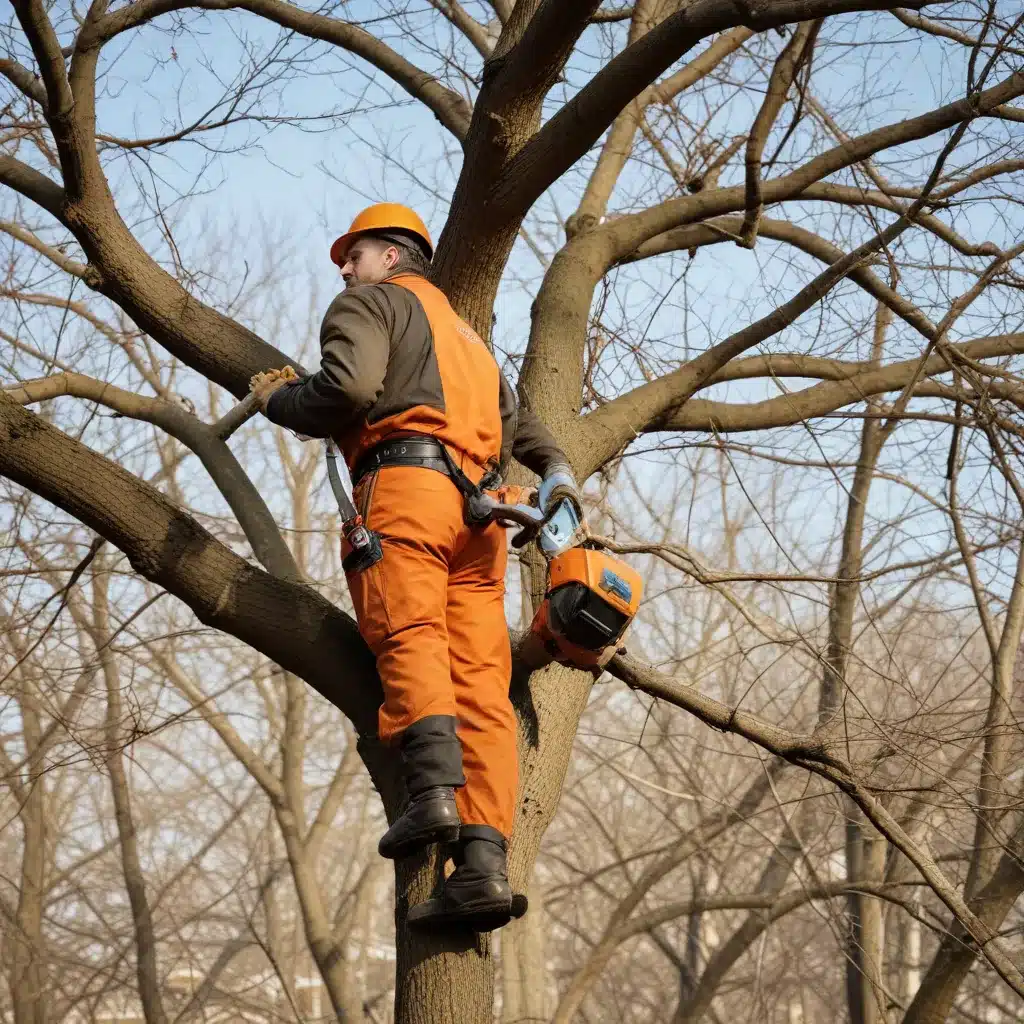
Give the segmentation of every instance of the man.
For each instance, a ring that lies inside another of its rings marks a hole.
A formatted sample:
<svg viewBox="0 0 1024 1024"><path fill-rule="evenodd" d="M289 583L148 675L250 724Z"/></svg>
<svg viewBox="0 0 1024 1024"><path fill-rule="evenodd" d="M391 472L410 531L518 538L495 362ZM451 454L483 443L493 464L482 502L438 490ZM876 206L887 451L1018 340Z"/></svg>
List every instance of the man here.
<svg viewBox="0 0 1024 1024"><path fill-rule="evenodd" d="M580 498L566 457L542 422L518 404L492 355L473 330L455 314L443 293L427 281L433 245L424 223L412 210L397 204L380 204L363 211L330 249L345 281L345 290L330 304L321 326L321 370L301 380L269 380L254 386L269 420L307 436L335 438L351 471L355 503L368 527L382 536L383 559L363 572L346 572L361 635L374 652L385 695L379 714L379 737L400 749L410 801L379 843L381 856L400 859L436 841L453 842L454 869L440 897L412 909L409 920L432 924L462 923L483 931L503 926L512 916L512 896L506 873L506 844L512 830L518 774L515 715L509 697L511 657L504 611L506 536L500 525L470 526L464 520L464 502L440 446L475 485L514 457L542 478L538 501L545 511L567 494Z"/></svg>

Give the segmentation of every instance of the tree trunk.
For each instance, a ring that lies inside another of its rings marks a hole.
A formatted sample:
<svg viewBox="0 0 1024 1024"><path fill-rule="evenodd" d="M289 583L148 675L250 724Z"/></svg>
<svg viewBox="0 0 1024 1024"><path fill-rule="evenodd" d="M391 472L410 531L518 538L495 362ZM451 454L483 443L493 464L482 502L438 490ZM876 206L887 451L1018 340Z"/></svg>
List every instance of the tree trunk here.
<svg viewBox="0 0 1024 1024"><path fill-rule="evenodd" d="M959 922L954 922L946 934L904 1018L903 1024L945 1024L959 990L978 957L978 947ZM1022 819L991 878L969 902L970 908L985 925L996 930L1024 891L1024 865L1021 858L1024 853L1024 819Z"/></svg>
<svg viewBox="0 0 1024 1024"><path fill-rule="evenodd" d="M122 706L118 673L111 648L107 599L107 575L96 575L93 588L94 602L93 638L106 684L107 706L105 729L106 761L120 846L122 870L131 910L135 943L136 975L139 995L146 1024L169 1024L162 998L156 951L156 939L145 883L145 877L139 858L137 835L132 810L128 783L122 759Z"/></svg>
<svg viewBox="0 0 1024 1024"><path fill-rule="evenodd" d="M489 1024L493 1017L494 975L492 953L492 936L460 930L430 932L406 927L405 920L409 907L431 896L443 868L436 846L428 853L398 864L396 871L396 969L395 1024Z"/></svg>
<svg viewBox="0 0 1024 1024"><path fill-rule="evenodd" d="M544 893L540 886L533 884L529 889L530 911L525 917L511 924L501 932L500 958L502 973L502 1024L546 1024L550 1019L553 1008L547 984L546 953L546 935L548 924L543 904Z"/></svg>
<svg viewBox="0 0 1024 1024"><path fill-rule="evenodd" d="M877 899L853 891L848 898L849 934L846 979L850 1024L885 1024L885 999L882 984L882 972L884 939L882 906ZM848 801L848 814L846 830L846 871L848 881L880 881L884 878L886 843L865 819L860 809Z"/></svg>
<svg viewBox="0 0 1024 1024"><path fill-rule="evenodd" d="M46 858L45 845L46 792L42 776L32 771L29 777L20 813L23 835L23 844L18 903L14 925L8 934L9 981L11 992L14 1024L46 1024L46 995L48 988L42 932Z"/></svg>

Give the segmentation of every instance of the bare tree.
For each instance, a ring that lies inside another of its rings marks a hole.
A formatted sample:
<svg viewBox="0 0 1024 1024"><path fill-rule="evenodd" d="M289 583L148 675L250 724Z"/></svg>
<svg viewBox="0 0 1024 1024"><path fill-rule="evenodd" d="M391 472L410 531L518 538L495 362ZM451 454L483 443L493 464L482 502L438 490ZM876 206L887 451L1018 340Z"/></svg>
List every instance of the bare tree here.
<svg viewBox="0 0 1024 1024"><path fill-rule="evenodd" d="M336 126L401 98L460 147L458 175L409 170L418 188L448 204L432 273L458 311L519 368L518 395L556 430L582 480L596 476L593 515L628 554L650 559L650 610L610 673L631 688L691 713L687 743L704 743L696 722L730 734L683 787L694 812L610 828L593 801L585 812L613 850L615 885L573 909L592 948L560 986L556 1021L590 1013L587 996L624 943L645 943L659 969L607 996L622 1019L698 1020L725 1010L740 975L763 1017L794 1013L804 990L764 976L770 941L801 914L803 935L834 934L852 1021L948 1019L976 966L1018 1007L1024 984L1005 922L1020 891L1015 659L1021 636L1019 437L1020 227L1021 15L1011 3L890 5L862 0L643 0L622 9L572 1L431 2L428 10L312 11L281 0L140 0L119 6L95 0L86 12L15 0L0 68L8 84L0 161L12 258L5 293L5 388L0 394L0 472L12 482L8 527L19 541L40 498L125 555L138 609L176 598L162 644L147 633L138 676L150 689L175 688L177 715L202 723L258 787L295 889L298 929L340 1020L362 1013L319 869L319 849L352 777L343 754L315 812L305 794L311 713L306 683L338 709L389 815L401 799L394 763L374 738L380 685L331 574L330 542L312 556L309 499L317 457L281 440L276 459L231 445L248 413L236 407L253 372L298 361L258 333L276 279L231 281L227 253L201 249L174 220L180 198L208 186L207 172L281 126ZM577 730L600 702L591 675L554 667L512 680L521 722L522 784L510 867L516 886L529 887L568 775L586 755ZM111 656L99 569L92 613L81 620L95 653L53 720L70 721L101 674L105 707L92 724L107 773L122 876L132 914L135 984L149 1020L165 1019L150 881L137 846L139 801L123 768L125 685ZM490 1020L495 993L492 939L407 931L405 909L430 891L439 865L424 860L397 870L395 1019L403 1023ZM47 973L39 861L47 804L45 734L22 676L33 655L15 653L9 677L19 728L8 776L21 825L21 872L5 956L17 1021L40 1021ZM176 54L223 20L237 33L238 72L210 75L219 88L135 139L103 130L124 81L146 77L125 56L144 35ZM691 478L717 519L691 538L679 503L644 491L625 516L629 461L679 447L720 460ZM342 69L371 84L327 98L314 114L280 103L285 83ZM520 982L532 941L525 923L507 933L504 1015L533 1013ZM941 87L887 95L883 64L912 56L944 67ZM898 923L908 937L922 921L933 962L913 993L902 953L885 940ZM243 735L231 716L241 663L274 730ZM506 276L530 298L530 319L492 333L496 297ZM706 587L702 635L678 627L671 611L683 579ZM163 153L199 149L207 162L186 189L164 175ZM297 998L279 949L289 941L269 910L265 951L290 1006ZM543 585L536 560L522 560L524 607ZM907 505L871 518L880 480ZM293 533L267 484L288 480ZM790 467L759 489L748 478L766 463ZM678 743L666 741L644 772L679 758ZM787 489L792 479L832 496L817 503ZM556 933L553 877L538 880ZM691 887L680 903L665 892L686 873ZM828 923L816 932L807 915L821 905ZM524 272L516 241L542 268ZM799 680L776 699L770 681ZM180 470L194 453L205 475ZM718 804L701 804L710 777ZM953 720L956 754L942 746ZM382 165L403 160L381 145Z"/></svg>

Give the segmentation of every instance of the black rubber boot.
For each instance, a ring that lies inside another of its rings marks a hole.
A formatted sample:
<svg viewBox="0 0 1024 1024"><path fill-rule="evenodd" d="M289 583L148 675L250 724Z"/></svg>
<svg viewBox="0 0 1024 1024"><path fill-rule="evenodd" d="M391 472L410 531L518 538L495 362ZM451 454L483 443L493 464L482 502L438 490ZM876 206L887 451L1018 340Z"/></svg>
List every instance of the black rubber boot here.
<svg viewBox="0 0 1024 1024"><path fill-rule="evenodd" d="M463 927L479 932L489 932L500 928L527 912L526 896L513 896L506 874L506 841L498 831L488 826L469 825L462 827L460 839L453 853L456 868L445 882L441 896L424 901L409 909L408 924L419 927Z"/></svg>
<svg viewBox="0 0 1024 1024"><path fill-rule="evenodd" d="M400 741L406 785L410 797L401 815L391 826L380 840L378 848L380 855L388 859L403 859L433 842L453 842L459 837L460 821L453 788L465 784L461 763L462 753L456 733L456 718L449 716L430 716L418 721L404 731Z"/></svg>

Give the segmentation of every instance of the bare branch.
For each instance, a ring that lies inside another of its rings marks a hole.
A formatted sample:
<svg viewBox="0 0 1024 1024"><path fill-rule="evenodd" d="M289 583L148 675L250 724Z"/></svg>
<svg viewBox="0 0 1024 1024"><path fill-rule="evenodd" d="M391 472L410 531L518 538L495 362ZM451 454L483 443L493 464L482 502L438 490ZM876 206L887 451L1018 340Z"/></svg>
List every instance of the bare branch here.
<svg viewBox="0 0 1024 1024"><path fill-rule="evenodd" d="M765 97L748 137L745 162L746 170L746 210L739 234L742 246L752 248L756 238L758 225L763 209L761 185L762 155L770 132L787 98L794 79L810 56L821 22L801 22L773 66Z"/></svg>
<svg viewBox="0 0 1024 1024"><path fill-rule="evenodd" d="M1024 122L1024 109L1019 108L1008 105L999 105L991 111L991 115L1007 120L1019 122Z"/></svg>
<svg viewBox="0 0 1024 1024"><path fill-rule="evenodd" d="M747 404L716 402L692 398L681 408L675 410L651 429L730 432L765 429L802 422L831 412L874 395L901 390L910 384L922 361L915 358L853 375L844 380L829 381L796 393ZM974 358L988 358L1024 352L1024 333L964 343L957 347L971 353ZM921 375L948 373L948 365L940 355L934 355L927 360ZM946 392L946 397L953 397L952 393Z"/></svg>
<svg viewBox="0 0 1024 1024"><path fill-rule="evenodd" d="M65 61L59 41L41 0L11 0L26 37L31 45L40 73L47 98L48 117L64 123L70 116L75 103L65 68Z"/></svg>
<svg viewBox="0 0 1024 1024"><path fill-rule="evenodd" d="M594 12L590 20L595 23L612 23L630 20L634 15L634 7L630 6L607 9L600 9Z"/></svg>
<svg viewBox="0 0 1024 1024"><path fill-rule="evenodd" d="M94 268L69 258L59 249L44 242L37 235L18 224L7 221L0 221L0 230L19 240L47 258L62 270L82 280L93 289L98 288L101 282L98 272Z"/></svg>
<svg viewBox="0 0 1024 1024"><path fill-rule="evenodd" d="M5 185L29 199L63 223L65 195L63 188L35 169L11 156L0 154L0 184Z"/></svg>
<svg viewBox="0 0 1024 1024"><path fill-rule="evenodd" d="M656 237L647 242L621 263L626 264L671 251L683 250L725 242L739 235L744 221L738 216L726 216L699 224L678 228ZM856 267L849 277L927 338L935 335L935 325L916 307L865 267ZM761 218L759 233L766 237L793 245L825 263L834 263L844 255L839 248L820 236L787 221Z"/></svg>
<svg viewBox="0 0 1024 1024"><path fill-rule="evenodd" d="M457 0L429 0L432 6L439 10L445 18L467 38L481 56L486 59L490 54L493 48L493 44L485 28L471 16Z"/></svg>
<svg viewBox="0 0 1024 1024"><path fill-rule="evenodd" d="M300 574L264 500L228 447L215 431L193 417L182 407L160 398L149 398L128 392L102 381L75 373L64 373L8 387L3 393L23 405L67 395L92 400L115 410L121 415L151 423L161 428L195 452L235 514L258 559L275 575L283 579L297 580ZM251 401L245 413L251 415L253 408ZM218 426L223 429L223 419Z"/></svg>
<svg viewBox="0 0 1024 1024"><path fill-rule="evenodd" d="M39 105L45 113L47 108L47 98L46 89L41 80L34 75L31 71L12 59L6 58L0 58L0 73L6 77L27 97Z"/></svg>
<svg viewBox="0 0 1024 1024"><path fill-rule="evenodd" d="M708 378L738 355L783 330L814 305L843 278L873 253L893 240L909 227L911 222L904 216L849 254L834 263L786 302L780 305L771 313L712 347L676 371L617 398L584 417L586 445L574 445L573 453L582 476L588 476L647 426L683 403L706 383Z"/></svg>
<svg viewBox="0 0 1024 1024"><path fill-rule="evenodd" d="M1024 72L1017 72L998 84L974 97L959 100L924 114L871 131L814 158L793 172L763 184L763 198L766 205L798 196L816 197L815 185L823 178L885 149L930 136L992 110L1008 100L1024 94ZM602 234L601 246L610 248L609 265L627 256L647 240L677 226L742 209L744 189L739 186L670 200L652 209L613 220L595 230L594 234ZM826 183L817 186L817 193L834 187Z"/></svg>
<svg viewBox="0 0 1024 1024"><path fill-rule="evenodd" d="M0 472L71 514L124 551L138 573L183 600L204 624L232 634L309 683L350 718L361 735L376 736L377 709L382 701L373 660L352 620L307 586L276 578L256 568L222 544L155 489L20 406L0 390ZM271 631L265 627L268 615L280 625Z"/></svg>
<svg viewBox="0 0 1024 1024"><path fill-rule="evenodd" d="M809 737L801 741L792 734L705 696L695 689L665 676L627 656L615 655L607 669L627 684L689 711L708 725L744 736L766 749L833 782L853 799L880 832L914 864L937 896L953 914L971 940L1011 988L1024 998L1024 977L1013 962L995 943L996 931L974 913L928 853L908 835L894 818L855 776L849 766L829 752L823 744Z"/></svg>
<svg viewBox="0 0 1024 1024"><path fill-rule="evenodd" d="M778 0L759 9L722 4L717 0L699 0L675 13L601 69L585 87L551 119L518 154L494 189L494 200L510 218L522 215L540 195L585 153L618 114L646 86L705 37L743 25L756 31L835 14L886 7L878 0Z"/></svg>
<svg viewBox="0 0 1024 1024"><path fill-rule="evenodd" d="M282 0L140 0L106 15L80 34L76 49L98 48L120 33L139 26L167 13L191 8L210 10L245 10L307 37L328 42L360 57L387 75L412 96L432 111L442 125L461 141L468 131L471 112L464 98L446 87L360 27L342 21L306 11Z"/></svg>

